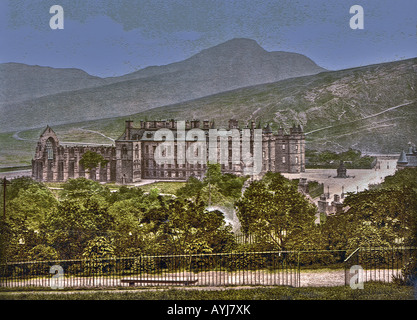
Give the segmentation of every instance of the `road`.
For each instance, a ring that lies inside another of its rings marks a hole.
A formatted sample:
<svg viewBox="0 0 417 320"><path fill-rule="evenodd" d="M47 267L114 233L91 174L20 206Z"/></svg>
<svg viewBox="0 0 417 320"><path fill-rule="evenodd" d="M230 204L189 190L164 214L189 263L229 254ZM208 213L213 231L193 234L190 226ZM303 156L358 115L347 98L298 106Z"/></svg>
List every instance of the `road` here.
<svg viewBox="0 0 417 320"><path fill-rule="evenodd" d="M416 102L417 101L413 100L399 105L388 108L380 112L366 116L362 118L347 122L344 123L344 125L351 124L349 123L354 123L360 121L370 118L375 117L387 112L406 106ZM328 126L321 128L316 129L308 132L305 132L305 135L308 135L312 133L324 130L331 128L335 126L339 126L341 124L337 124L337 125Z"/></svg>
<svg viewBox="0 0 417 320"><path fill-rule="evenodd" d="M369 189L369 184L378 184L382 182L386 176L393 175L396 170L396 159L386 159L382 156L377 158L379 163L379 169L348 169L347 172L348 178L335 178L337 174L337 169L306 169L306 172L294 174L282 173L287 178L292 179L307 178L308 181L316 181L324 184L324 191L325 193L329 192L331 201L333 199L335 194L341 195L342 191L346 194L348 192L360 192ZM318 198L316 198L314 202L317 202Z"/></svg>

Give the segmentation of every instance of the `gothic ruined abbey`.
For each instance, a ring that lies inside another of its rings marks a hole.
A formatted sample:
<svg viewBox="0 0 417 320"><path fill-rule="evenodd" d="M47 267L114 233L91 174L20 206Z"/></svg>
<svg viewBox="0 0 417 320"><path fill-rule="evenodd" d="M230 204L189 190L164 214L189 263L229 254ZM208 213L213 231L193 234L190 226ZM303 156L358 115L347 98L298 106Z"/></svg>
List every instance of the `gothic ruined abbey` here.
<svg viewBox="0 0 417 320"><path fill-rule="evenodd" d="M114 182L122 184L135 183L143 179L162 180L185 180L192 176L199 178L205 175L207 164L213 155L217 156L223 172L239 175L245 174L245 168L252 165L240 159L246 154L247 159L259 157L260 163L256 176L260 176L269 171L287 173L305 172L305 136L301 126L294 126L286 133L283 128L274 133L268 125L262 128L256 127L253 120L244 127L240 128L237 120L229 120L228 128L216 130L213 122L196 120L190 121L141 121L139 127L133 127L133 121L127 120L123 133L112 146L72 145L61 143L53 130L48 125L41 135L37 145L35 155L32 161L32 177L38 181L53 182L65 181L72 178L84 177L103 182ZM91 170L86 170L80 162L82 157L88 150L100 154L107 162ZM213 133L225 132L229 134L212 137ZM200 148L191 148L197 141L201 141ZM164 152L174 155L170 158L164 158ZM189 157L184 159L178 155L182 152ZM156 153L162 150L161 157L157 158ZM240 158L233 157L234 150ZM165 144L163 149L159 148ZM197 159L208 161L197 161Z"/></svg>

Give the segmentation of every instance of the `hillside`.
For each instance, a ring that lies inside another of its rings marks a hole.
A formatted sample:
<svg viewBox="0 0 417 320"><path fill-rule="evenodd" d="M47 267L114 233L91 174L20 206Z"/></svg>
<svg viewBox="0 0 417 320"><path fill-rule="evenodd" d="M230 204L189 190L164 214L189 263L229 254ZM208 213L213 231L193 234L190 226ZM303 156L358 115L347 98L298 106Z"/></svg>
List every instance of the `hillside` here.
<svg viewBox="0 0 417 320"><path fill-rule="evenodd" d="M241 119L242 126L251 119L270 124L274 130L281 126L285 128L295 123L302 124L307 135L307 145L308 149L343 151L350 147L360 150L365 153L383 153L400 152L410 141L416 144L417 122L417 58L338 71L321 73L316 75L289 79L273 83L236 90L180 104L155 109L133 116L133 120L146 118L150 119L165 118L185 119L198 118L214 119L218 125L225 125L229 118Z"/></svg>
<svg viewBox="0 0 417 320"><path fill-rule="evenodd" d="M0 72L1 87L0 94L1 102L0 132L40 127L47 124L52 125L121 116L148 110L157 107L186 101L238 88L282 80L288 78L315 74L325 70L306 57L300 54L283 52L267 52L254 41L247 39L234 39L217 46L204 50L186 60L168 65L151 67L123 76L103 79L91 76L80 70L26 66L18 64L1 65Z"/></svg>
<svg viewBox="0 0 417 320"><path fill-rule="evenodd" d="M0 106L9 103L18 102L50 95L62 92L74 91L79 89L100 86L108 83L108 80L92 76L82 70L73 68L55 68L39 66L32 66L19 63L4 63L0 65Z"/></svg>
<svg viewBox="0 0 417 320"><path fill-rule="evenodd" d="M417 75L417 58L344 70L321 73L316 75L288 79L268 84L254 86L230 91L178 104L157 108L128 116L135 121L165 119L189 120L194 118L215 120L216 126L226 125L229 118L239 119L242 126L252 119L263 124L270 123L274 131L280 126L287 128L293 124L302 124L307 135L306 147L310 150L324 150L345 151L350 147L360 150L364 153L399 153L410 141L417 144L417 97L416 93ZM112 118L68 124L53 127L61 141L73 142L112 143L111 139L117 139L123 130L126 117ZM29 164L39 136L44 127L23 131L17 134L11 133L0 134L1 145L0 160L3 166Z"/></svg>

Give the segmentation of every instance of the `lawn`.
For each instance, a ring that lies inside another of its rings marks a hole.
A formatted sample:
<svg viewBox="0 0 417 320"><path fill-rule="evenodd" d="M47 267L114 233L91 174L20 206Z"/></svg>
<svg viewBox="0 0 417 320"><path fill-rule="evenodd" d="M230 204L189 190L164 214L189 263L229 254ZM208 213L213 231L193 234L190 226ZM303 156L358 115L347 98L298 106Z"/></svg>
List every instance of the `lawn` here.
<svg viewBox="0 0 417 320"><path fill-rule="evenodd" d="M148 192L152 189L156 188L159 189L159 192L165 194L173 194L175 195L177 190L182 187L187 183L183 182L168 182L162 181L164 182L157 182L144 185L140 186L140 187L144 192Z"/></svg>
<svg viewBox="0 0 417 320"><path fill-rule="evenodd" d="M348 286L326 287L307 287L297 288L280 286L278 287L253 287L237 288L230 287L206 289L208 288L203 288L184 289L180 288L160 289L140 289L104 290L92 291L88 290L78 291L56 291L6 292L4 291L0 292L0 299L7 300L413 300L417 299L417 293L412 286L402 286L394 284L377 282L369 282L364 284L364 289L352 289Z"/></svg>

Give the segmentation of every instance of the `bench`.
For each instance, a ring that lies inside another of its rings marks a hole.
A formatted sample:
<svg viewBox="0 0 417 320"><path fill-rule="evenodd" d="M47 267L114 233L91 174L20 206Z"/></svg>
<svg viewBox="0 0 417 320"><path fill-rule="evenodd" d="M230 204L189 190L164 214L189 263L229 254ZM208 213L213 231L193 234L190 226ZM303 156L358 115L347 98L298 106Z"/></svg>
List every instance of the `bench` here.
<svg viewBox="0 0 417 320"><path fill-rule="evenodd" d="M137 283L158 284L163 284L170 285L168 284L174 285L178 284L183 285L189 285L194 284L198 282L198 279L190 280L192 279L159 279L155 278L149 279L132 279L126 278L128 279L121 279L121 283L127 283L130 285L128 286L133 286Z"/></svg>

